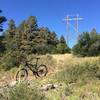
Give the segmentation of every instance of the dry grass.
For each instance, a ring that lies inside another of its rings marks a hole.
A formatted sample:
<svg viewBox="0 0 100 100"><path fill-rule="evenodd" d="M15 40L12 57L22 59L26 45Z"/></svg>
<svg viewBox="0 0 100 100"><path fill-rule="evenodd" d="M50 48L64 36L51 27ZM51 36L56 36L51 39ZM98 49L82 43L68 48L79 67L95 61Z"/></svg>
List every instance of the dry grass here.
<svg viewBox="0 0 100 100"><path fill-rule="evenodd" d="M67 87L66 83L64 81L62 82L56 80L54 76L57 75L55 74L60 72L58 71L63 71L65 69L73 66L79 64L81 65L82 64L84 65L85 62L87 62L91 64L95 62L96 63L98 63L100 60L100 56L98 57L78 57L74 56L71 54L66 54L60 55L62 54L56 55L52 55L46 54L48 55L44 55L40 56L41 60L40 58L39 64L43 64L47 65L49 73L48 71L48 73L46 77L42 78L36 79L33 77L31 72L29 72L29 74L28 81L35 82L33 83L39 86L41 86L41 85L49 83L62 84L62 86L57 90L51 90L46 93L46 94L49 99L50 100L61 100L62 94L63 92L64 94L65 89L68 88L67 91L67 94L70 95L63 98L68 98L64 100L82 100L81 97L82 99L85 95L85 99L83 100L95 100L90 98L98 98L100 97L100 82L99 80L97 81L98 80L94 81L93 79L93 83L91 80L90 82L86 84L81 82L81 80L77 82L79 82L80 83L76 83L76 85L69 88L69 86ZM11 70L6 72L0 72L0 85L4 84L8 82L12 82L10 81L15 80L14 78L17 70L19 69L15 68ZM74 89L71 89L72 93L73 94L69 94L70 92L70 88L72 88ZM35 63L36 60L34 60L30 63ZM31 59L33 57L35 57L31 55ZM100 100L100 99L94 99L96 100ZM89 98L87 97L92 96ZM98 64L99 66L100 64L100 63ZM93 96L94 94L94 97Z"/></svg>
<svg viewBox="0 0 100 100"><path fill-rule="evenodd" d="M51 76L52 78L57 72L65 69L73 65L82 63L87 62L91 62L89 63L97 62L95 61L100 60L100 57L83 57L85 58L81 57L76 57L71 54L62 54L52 55L46 54L48 55L44 55L40 56L41 60L40 58L39 64L43 64L47 65L48 69L48 73L46 77L43 79L41 80L44 81L46 80L46 83L48 79L49 81ZM7 72L8 71L4 72L0 72L0 85L3 81L5 83L11 81L11 80L15 80L15 75L17 71L17 68L15 68L11 70ZM30 73L29 80L35 79L36 78L32 77L32 73ZM34 60L30 63L34 63L36 61ZM31 59L33 57L35 57L31 55Z"/></svg>
<svg viewBox="0 0 100 100"><path fill-rule="evenodd" d="M55 63L57 69L60 70L62 69L63 71L65 67L66 68L69 67L73 65L80 64L87 62L88 62L92 63L97 61L100 60L100 57L83 57L85 58L81 57L78 57L74 56L71 54L65 54L61 55L52 55L53 59L56 61L56 65Z"/></svg>

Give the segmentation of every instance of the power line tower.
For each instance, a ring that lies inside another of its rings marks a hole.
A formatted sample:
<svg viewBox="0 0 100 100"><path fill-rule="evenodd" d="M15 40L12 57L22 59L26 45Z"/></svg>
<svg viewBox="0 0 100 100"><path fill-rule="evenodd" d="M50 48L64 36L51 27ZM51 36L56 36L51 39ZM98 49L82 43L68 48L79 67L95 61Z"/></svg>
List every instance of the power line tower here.
<svg viewBox="0 0 100 100"><path fill-rule="evenodd" d="M83 20L83 18L78 16L80 15L78 14L76 15L67 15L67 16L64 20L66 21L67 31L67 44L69 44L69 38L70 32L69 34L70 30L70 27L72 27L79 36L79 21ZM75 25L74 25L70 22L75 21Z"/></svg>

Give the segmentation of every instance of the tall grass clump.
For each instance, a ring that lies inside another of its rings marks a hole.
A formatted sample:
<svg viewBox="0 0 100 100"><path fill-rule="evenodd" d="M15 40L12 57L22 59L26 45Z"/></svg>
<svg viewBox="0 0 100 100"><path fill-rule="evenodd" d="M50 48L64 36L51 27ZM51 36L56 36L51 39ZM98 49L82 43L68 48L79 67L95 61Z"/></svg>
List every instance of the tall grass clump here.
<svg viewBox="0 0 100 100"><path fill-rule="evenodd" d="M3 93L0 100L47 100L44 94L40 91L35 88L31 88L25 84L19 84L21 85L17 85L11 88L11 87L5 91L4 90L4 95Z"/></svg>
<svg viewBox="0 0 100 100"><path fill-rule="evenodd" d="M59 81L65 82L68 83L74 83L81 80L83 81L98 79L100 80L100 64L97 60L97 62L91 63L87 62L80 64L74 65L70 67L67 68L67 69L57 73L55 76L55 78Z"/></svg>

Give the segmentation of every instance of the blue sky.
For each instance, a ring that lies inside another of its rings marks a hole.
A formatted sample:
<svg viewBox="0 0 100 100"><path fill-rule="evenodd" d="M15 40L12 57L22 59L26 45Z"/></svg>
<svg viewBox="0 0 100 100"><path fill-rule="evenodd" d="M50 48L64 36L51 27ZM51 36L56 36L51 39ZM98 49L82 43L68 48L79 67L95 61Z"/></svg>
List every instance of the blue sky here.
<svg viewBox="0 0 100 100"><path fill-rule="evenodd" d="M31 15L33 15L37 17L39 26L41 26L48 27L51 31L55 31L59 37L62 33L66 38L67 31L66 33L66 22L62 20L66 17L67 14L79 14L82 18L83 16L84 20L79 22L79 30L80 32L87 31L91 31L91 29L95 27L99 33L100 31L100 12L99 14L100 6L100 0L0 0L0 9L4 11L3 12L2 15L6 16L8 20L5 24L5 28L6 27L8 22L11 18L15 20L17 26L22 21L26 19ZM70 46L71 46L75 43L76 39L76 34L72 28L70 28Z"/></svg>

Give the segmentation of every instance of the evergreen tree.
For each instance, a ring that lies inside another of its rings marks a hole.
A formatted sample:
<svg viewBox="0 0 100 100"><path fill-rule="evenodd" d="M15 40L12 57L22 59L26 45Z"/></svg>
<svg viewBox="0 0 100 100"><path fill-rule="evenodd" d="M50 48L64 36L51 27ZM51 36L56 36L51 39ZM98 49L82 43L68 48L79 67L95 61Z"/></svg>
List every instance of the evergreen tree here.
<svg viewBox="0 0 100 100"><path fill-rule="evenodd" d="M58 42L57 36L55 32L47 32L49 33L47 39L48 44L53 45L55 46Z"/></svg>
<svg viewBox="0 0 100 100"><path fill-rule="evenodd" d="M5 47L3 41L4 36L0 36L0 56L2 56L5 50Z"/></svg>
<svg viewBox="0 0 100 100"><path fill-rule="evenodd" d="M20 25L18 29L19 31L19 37L21 33L21 38L20 36L21 40L21 50L22 50L26 53L32 53L32 51L34 44L34 38L36 38L37 31L38 27L36 17L32 16L30 16L27 21L23 21Z"/></svg>
<svg viewBox="0 0 100 100"><path fill-rule="evenodd" d="M62 35L60 38L60 40L57 46L57 49L58 53L64 54L65 53L69 53L70 51L70 50L66 43L64 36Z"/></svg>
<svg viewBox="0 0 100 100"><path fill-rule="evenodd" d="M35 16L30 16L27 21L29 28L31 33L37 30L38 26L37 24L37 20Z"/></svg>
<svg viewBox="0 0 100 100"><path fill-rule="evenodd" d="M90 53L87 55L91 56L95 56L100 55L100 36L97 32L95 28L93 28L93 29L90 33L91 41L91 45L88 52Z"/></svg>
<svg viewBox="0 0 100 100"><path fill-rule="evenodd" d="M91 45L88 51L88 55L91 56L96 56L100 55L100 39L98 40Z"/></svg>
<svg viewBox="0 0 100 100"><path fill-rule="evenodd" d="M35 16L30 16L26 22L28 26L26 27L28 27L27 32L28 32L27 36L28 40L33 41L34 38L36 37L38 28L37 20Z"/></svg>
<svg viewBox="0 0 100 100"><path fill-rule="evenodd" d="M49 30L47 37L47 51L50 53L54 53L52 54L57 53L57 45L59 41L57 37L57 34L54 32L50 32Z"/></svg>
<svg viewBox="0 0 100 100"><path fill-rule="evenodd" d="M95 42L100 39L99 35L94 27L90 33L91 43L91 44Z"/></svg>
<svg viewBox="0 0 100 100"><path fill-rule="evenodd" d="M82 32L84 33L79 36L78 44L75 45L73 49L73 51L77 51L73 53L81 53L79 54L84 56L88 55L88 48L90 47L91 43L90 36L88 32Z"/></svg>
<svg viewBox="0 0 100 100"><path fill-rule="evenodd" d="M4 36L2 36L4 35L0 36L0 56L2 56L5 50L5 47L3 41ZM5 21L7 20L4 16L0 16L0 32L4 31L3 30L3 26L2 26ZM2 13L1 9L0 12L1 13Z"/></svg>
<svg viewBox="0 0 100 100"><path fill-rule="evenodd" d="M17 42L15 37L16 31L16 27L15 23L13 19L11 19L8 24L8 28L6 32L5 31L5 36L4 40L5 46L9 53L9 50L14 50L16 47L16 42Z"/></svg>
<svg viewBox="0 0 100 100"><path fill-rule="evenodd" d="M17 38L18 38L22 39L24 32L24 26L26 22L24 21L26 20L22 21L20 25L18 26L17 31L17 35L16 33Z"/></svg>
<svg viewBox="0 0 100 100"><path fill-rule="evenodd" d="M33 43L33 53L44 54L47 52L47 47L46 49L47 44L47 40L48 30L45 28L38 28L37 32L34 34Z"/></svg>
<svg viewBox="0 0 100 100"><path fill-rule="evenodd" d="M82 32L84 33L80 35L78 42L73 48L73 53L77 55L86 56L95 56L100 55L100 36L96 31L94 28L90 33L86 32Z"/></svg>
<svg viewBox="0 0 100 100"><path fill-rule="evenodd" d="M2 16L0 16L0 32L4 31L3 30L2 25L5 21L7 21L6 17ZM0 9L0 14L2 12Z"/></svg>
<svg viewBox="0 0 100 100"><path fill-rule="evenodd" d="M7 38L11 39L15 36L16 32L16 27L15 23L13 19L11 19L8 24L8 28L5 35L7 36Z"/></svg>

